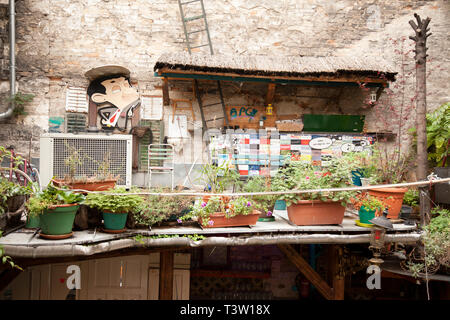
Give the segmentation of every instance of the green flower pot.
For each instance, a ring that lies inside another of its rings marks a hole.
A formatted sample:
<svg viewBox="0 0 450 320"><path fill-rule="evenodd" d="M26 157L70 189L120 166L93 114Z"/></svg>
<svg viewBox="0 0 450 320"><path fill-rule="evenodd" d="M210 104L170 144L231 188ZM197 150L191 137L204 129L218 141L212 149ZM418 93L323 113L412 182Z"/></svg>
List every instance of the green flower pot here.
<svg viewBox="0 0 450 320"><path fill-rule="evenodd" d="M121 230L125 228L128 213L121 213L103 212L104 228L108 230Z"/></svg>
<svg viewBox="0 0 450 320"><path fill-rule="evenodd" d="M76 213L79 207L79 204L67 204L54 207L55 208L45 210L43 214L40 215L40 223L41 233L48 235L63 235L71 233Z"/></svg>
<svg viewBox="0 0 450 320"><path fill-rule="evenodd" d="M32 229L33 228L39 228L40 224L40 216L28 216L27 219L25 227L26 228Z"/></svg>
<svg viewBox="0 0 450 320"><path fill-rule="evenodd" d="M362 205L359 211L359 218L360 218L359 222L365 224L372 224L372 223L368 221L372 219L376 216L375 215L376 210L371 210L363 206Z"/></svg>

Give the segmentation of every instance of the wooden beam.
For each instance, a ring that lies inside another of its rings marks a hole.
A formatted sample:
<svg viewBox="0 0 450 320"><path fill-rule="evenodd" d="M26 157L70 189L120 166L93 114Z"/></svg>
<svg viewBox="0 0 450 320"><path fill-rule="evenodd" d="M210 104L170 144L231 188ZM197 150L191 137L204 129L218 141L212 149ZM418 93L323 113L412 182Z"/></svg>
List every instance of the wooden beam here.
<svg viewBox="0 0 450 320"><path fill-rule="evenodd" d="M207 72L187 70L176 70L167 68L158 69L157 75L165 77L166 75L173 75L175 80L175 74L178 79L178 75L186 75L185 80L192 79L192 76L200 76L223 77L231 78L264 79L270 82L276 82L282 80L300 80L314 82L312 81L335 82L372 83L387 84L388 81L380 77L356 76L347 75L335 76L318 76L314 77L310 76L299 77L279 76L246 75L234 73L218 72ZM214 81L218 79L210 79Z"/></svg>
<svg viewBox="0 0 450 320"><path fill-rule="evenodd" d="M299 270L316 288L328 301L334 299L334 295L333 290L322 278L303 258L291 245L287 244L278 244L279 249L284 253L287 257Z"/></svg>
<svg viewBox="0 0 450 320"><path fill-rule="evenodd" d="M163 80L162 92L163 96L163 105L165 106L169 106L170 104L169 88L168 83L168 78L166 77L164 77Z"/></svg>
<svg viewBox="0 0 450 320"><path fill-rule="evenodd" d="M92 129L97 127L97 104L95 104L89 97L88 114L88 127Z"/></svg>
<svg viewBox="0 0 450 320"><path fill-rule="evenodd" d="M162 252L160 256L160 275L159 300L172 300L173 294L173 285L174 279L173 281L174 271L174 256L173 252Z"/></svg>
<svg viewBox="0 0 450 320"><path fill-rule="evenodd" d="M340 257L342 256L342 248L337 245L330 245L328 253L330 254L328 259L330 267L331 275L333 290L333 296L334 294L333 300L344 300L345 277L342 266Z"/></svg>
<svg viewBox="0 0 450 320"><path fill-rule="evenodd" d="M276 84L274 83L269 83L268 86L268 90L267 92L265 104L268 105L268 104L272 104L273 102L274 97L275 93Z"/></svg>

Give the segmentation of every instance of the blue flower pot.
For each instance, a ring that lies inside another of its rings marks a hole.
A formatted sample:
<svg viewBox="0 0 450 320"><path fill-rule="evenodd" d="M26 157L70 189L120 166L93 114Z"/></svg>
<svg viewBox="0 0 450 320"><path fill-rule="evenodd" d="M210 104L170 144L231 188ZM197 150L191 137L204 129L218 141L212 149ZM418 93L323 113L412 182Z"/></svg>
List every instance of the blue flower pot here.
<svg viewBox="0 0 450 320"><path fill-rule="evenodd" d="M362 172L359 170L355 170L351 172L352 176L352 180L354 185L357 186L362 186L361 179L363 176Z"/></svg>

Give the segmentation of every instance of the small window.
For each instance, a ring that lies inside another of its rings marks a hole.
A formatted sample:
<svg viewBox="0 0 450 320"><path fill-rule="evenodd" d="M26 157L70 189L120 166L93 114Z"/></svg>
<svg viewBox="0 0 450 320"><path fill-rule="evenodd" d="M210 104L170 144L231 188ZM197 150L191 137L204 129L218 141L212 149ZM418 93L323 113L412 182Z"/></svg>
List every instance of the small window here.
<svg viewBox="0 0 450 320"><path fill-rule="evenodd" d="M142 96L141 99L141 119L146 120L161 120L163 116L163 103L162 96Z"/></svg>
<svg viewBox="0 0 450 320"><path fill-rule="evenodd" d="M88 103L86 90L85 88L73 87L68 87L66 93L66 111L69 112L88 113Z"/></svg>
<svg viewBox="0 0 450 320"><path fill-rule="evenodd" d="M87 118L85 114L77 113L67 113L66 116L66 132L68 133L72 133L85 132L86 130L86 122Z"/></svg>

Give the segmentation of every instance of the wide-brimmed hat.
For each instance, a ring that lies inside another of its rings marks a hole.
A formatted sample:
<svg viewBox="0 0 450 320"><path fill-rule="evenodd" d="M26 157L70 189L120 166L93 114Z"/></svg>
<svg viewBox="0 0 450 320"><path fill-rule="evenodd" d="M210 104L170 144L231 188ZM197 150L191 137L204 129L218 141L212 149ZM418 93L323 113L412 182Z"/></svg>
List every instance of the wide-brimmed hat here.
<svg viewBox="0 0 450 320"><path fill-rule="evenodd" d="M105 66L98 67L91 69L85 73L85 77L90 81L109 76L122 75L128 78L129 78L130 74L130 71L126 68L121 66L113 65L109 65Z"/></svg>

